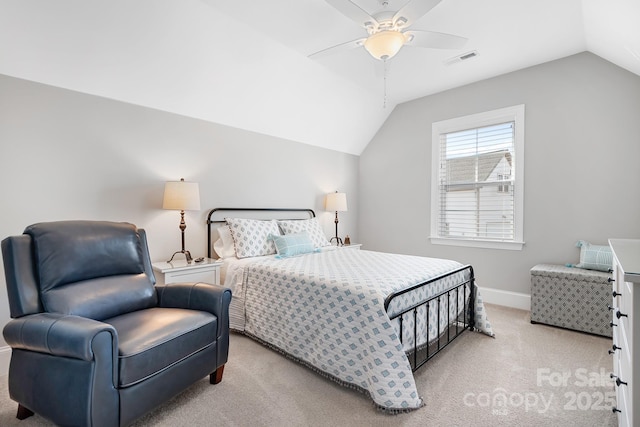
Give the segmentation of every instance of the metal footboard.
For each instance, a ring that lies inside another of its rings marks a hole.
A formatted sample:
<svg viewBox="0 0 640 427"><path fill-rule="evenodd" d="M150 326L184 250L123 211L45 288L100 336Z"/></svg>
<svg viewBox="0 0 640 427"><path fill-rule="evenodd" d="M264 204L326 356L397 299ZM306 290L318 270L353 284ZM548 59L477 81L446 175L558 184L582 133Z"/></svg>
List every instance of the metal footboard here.
<svg viewBox="0 0 640 427"><path fill-rule="evenodd" d="M402 343L404 334L403 327L403 319L405 314L413 315L413 347L406 351L413 372L418 369L467 329L473 329L474 325L475 280L472 266L468 265L436 277L427 281L389 295L385 300L384 306L387 313L389 306L395 298L407 293L445 278L468 270L468 275L462 274L462 281L442 292L426 300L417 303L399 313L393 315L390 320L398 319L400 340ZM426 342L420 344L418 333L418 313L423 306L426 313ZM431 304L434 300L437 312L436 338L431 339L429 333ZM442 322L441 315L442 304L446 304L446 329L441 331L440 326ZM455 305L455 316L451 319L451 306L452 300ZM463 306L459 306L461 292L462 296Z"/></svg>

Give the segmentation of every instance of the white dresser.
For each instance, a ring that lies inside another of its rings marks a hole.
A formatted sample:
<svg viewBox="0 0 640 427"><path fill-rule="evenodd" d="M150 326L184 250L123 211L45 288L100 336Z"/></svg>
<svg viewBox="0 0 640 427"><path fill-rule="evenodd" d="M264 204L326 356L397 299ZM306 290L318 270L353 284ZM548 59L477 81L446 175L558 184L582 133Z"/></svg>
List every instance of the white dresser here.
<svg viewBox="0 0 640 427"><path fill-rule="evenodd" d="M612 377L615 382L616 397L617 401L613 410L617 413L619 426L632 426L640 424L640 370L633 365L634 357L640 358L640 315L635 315L635 311L640 311L640 240L624 239L610 239L609 243L613 251L613 302L611 306L612 312L613 346L610 351L613 355L613 364L614 370Z"/></svg>

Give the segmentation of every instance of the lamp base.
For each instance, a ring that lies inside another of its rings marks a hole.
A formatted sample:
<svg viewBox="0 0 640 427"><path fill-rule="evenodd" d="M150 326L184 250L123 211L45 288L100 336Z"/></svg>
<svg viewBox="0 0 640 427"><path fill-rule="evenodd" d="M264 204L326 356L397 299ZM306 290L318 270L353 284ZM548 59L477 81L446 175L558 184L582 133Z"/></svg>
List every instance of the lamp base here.
<svg viewBox="0 0 640 427"><path fill-rule="evenodd" d="M338 246L344 246L343 242L341 238L337 236L330 238L330 243L334 241L335 239L337 247Z"/></svg>
<svg viewBox="0 0 640 427"><path fill-rule="evenodd" d="M171 263L176 254L181 253L185 255L187 263L191 264L192 260L193 260L189 251L185 250L185 234L186 224L184 220L184 210L181 210L181 219L179 227L181 231L181 239L182 247L181 251L178 251L173 254L171 258L167 263Z"/></svg>
<svg viewBox="0 0 640 427"><path fill-rule="evenodd" d="M180 254L180 253L184 254L187 262L189 264L193 261L192 257L189 251L183 249L183 250L175 252L172 256L170 260L167 261L167 263L171 263L176 254Z"/></svg>

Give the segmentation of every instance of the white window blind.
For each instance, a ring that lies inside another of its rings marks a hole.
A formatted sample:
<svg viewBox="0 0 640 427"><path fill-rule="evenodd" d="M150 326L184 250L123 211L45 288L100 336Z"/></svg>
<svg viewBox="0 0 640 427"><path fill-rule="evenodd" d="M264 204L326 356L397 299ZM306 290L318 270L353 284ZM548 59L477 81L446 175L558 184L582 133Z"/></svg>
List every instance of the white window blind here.
<svg viewBox="0 0 640 427"><path fill-rule="evenodd" d="M506 177L510 177L514 164L514 122L495 125L441 135L440 194L440 212L438 220L438 234L443 237L462 237L470 239L514 240L514 219L513 186L505 186Z"/></svg>
<svg viewBox="0 0 640 427"><path fill-rule="evenodd" d="M432 238L450 241L487 242L506 243L522 242L521 181L522 174L518 174L522 155L517 130L524 123L519 123L512 113L504 114L503 109L479 117L473 116L434 124L433 139L435 160L432 177ZM475 124L483 125L470 127Z"/></svg>

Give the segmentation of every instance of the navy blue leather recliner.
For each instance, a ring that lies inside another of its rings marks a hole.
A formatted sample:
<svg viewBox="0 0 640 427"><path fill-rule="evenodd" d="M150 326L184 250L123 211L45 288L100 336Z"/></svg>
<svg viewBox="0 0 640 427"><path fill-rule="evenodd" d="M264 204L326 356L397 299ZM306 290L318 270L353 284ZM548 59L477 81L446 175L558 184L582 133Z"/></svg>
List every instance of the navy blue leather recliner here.
<svg viewBox="0 0 640 427"><path fill-rule="evenodd" d="M221 286L201 283L179 283L156 287L149 257L145 232L131 224L99 221L61 221L30 225L21 236L7 237L1 244L12 320L3 329L4 338L12 349L8 383L11 398L19 403L17 417L22 419L36 413L58 425L75 426L125 426L209 374L211 383L220 382L228 355L229 335L228 309L231 298L230 290Z"/></svg>

